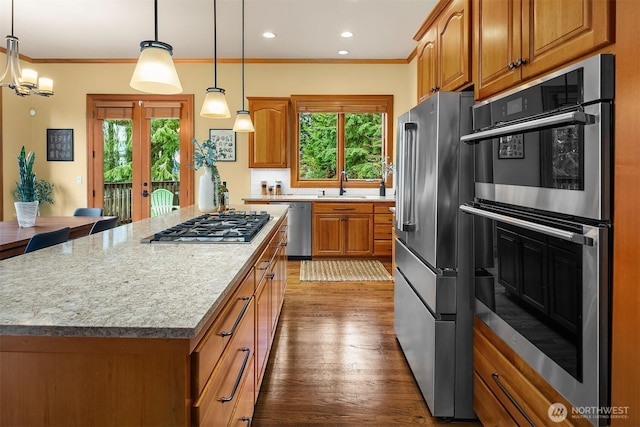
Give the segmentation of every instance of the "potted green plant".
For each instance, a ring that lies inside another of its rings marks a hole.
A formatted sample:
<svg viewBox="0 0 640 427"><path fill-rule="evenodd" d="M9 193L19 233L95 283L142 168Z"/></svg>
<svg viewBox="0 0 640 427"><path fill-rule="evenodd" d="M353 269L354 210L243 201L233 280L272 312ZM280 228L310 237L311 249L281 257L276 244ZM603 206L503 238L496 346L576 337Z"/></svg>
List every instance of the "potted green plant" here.
<svg viewBox="0 0 640 427"><path fill-rule="evenodd" d="M26 153L24 145L18 157L19 182L16 182L16 189L14 195L16 202L14 203L19 227L30 227L34 226L38 210L38 203L36 188L36 177L33 171L33 167L36 155L32 152Z"/></svg>

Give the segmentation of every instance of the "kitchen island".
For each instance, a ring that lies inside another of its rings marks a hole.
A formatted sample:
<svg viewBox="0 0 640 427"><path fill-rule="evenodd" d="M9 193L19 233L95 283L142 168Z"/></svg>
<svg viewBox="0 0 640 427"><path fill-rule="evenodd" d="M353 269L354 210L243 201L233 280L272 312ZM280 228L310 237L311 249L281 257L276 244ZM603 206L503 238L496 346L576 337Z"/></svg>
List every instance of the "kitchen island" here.
<svg viewBox="0 0 640 427"><path fill-rule="evenodd" d="M160 243L140 243L146 236L201 214L192 206L162 216L151 218L27 254L0 261L0 425L187 425L205 423L216 413L230 416L239 406L252 409L260 382L254 372L254 342L254 327L263 329L264 311L259 311L254 293L280 285L269 305L270 314L267 331L274 331L286 282L286 264L278 251L286 249L286 206L252 206L251 210L266 211L273 217L250 243L192 244ZM271 340L260 337L261 362L267 357ZM220 404L218 392L223 396L236 396L221 409L210 409ZM232 386L240 379L240 389Z"/></svg>

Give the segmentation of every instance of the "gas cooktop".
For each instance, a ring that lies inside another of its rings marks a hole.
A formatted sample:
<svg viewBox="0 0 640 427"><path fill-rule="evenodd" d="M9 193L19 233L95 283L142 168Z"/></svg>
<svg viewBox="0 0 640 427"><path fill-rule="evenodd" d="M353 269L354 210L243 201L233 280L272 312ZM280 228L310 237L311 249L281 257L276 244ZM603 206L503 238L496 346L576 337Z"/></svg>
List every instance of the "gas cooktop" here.
<svg viewBox="0 0 640 427"><path fill-rule="evenodd" d="M142 239L143 243L165 242L182 243L249 243L255 236L270 219L270 215L266 212L254 212L228 211L211 214L204 214Z"/></svg>

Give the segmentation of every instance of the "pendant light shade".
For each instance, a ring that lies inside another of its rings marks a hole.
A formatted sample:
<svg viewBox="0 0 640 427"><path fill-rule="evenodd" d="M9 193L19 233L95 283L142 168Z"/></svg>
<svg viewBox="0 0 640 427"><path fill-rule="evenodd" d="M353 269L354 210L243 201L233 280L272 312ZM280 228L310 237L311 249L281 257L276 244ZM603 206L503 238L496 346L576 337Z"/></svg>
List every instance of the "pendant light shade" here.
<svg viewBox="0 0 640 427"><path fill-rule="evenodd" d="M216 8L216 0L213 0L213 34L214 56L213 60L214 66L214 86L207 88L205 98L200 115L206 118L217 118L215 119L229 118L230 114L224 91L225 90L217 87L217 52L216 35L217 31Z"/></svg>
<svg viewBox="0 0 640 427"><path fill-rule="evenodd" d="M248 110L238 110L234 124L233 129L236 132L254 132L255 130Z"/></svg>
<svg viewBox="0 0 640 427"><path fill-rule="evenodd" d="M245 45L245 1L242 0L242 109L237 111L236 119L233 128L234 132L254 132L255 130L250 116L249 111L245 110Z"/></svg>
<svg viewBox="0 0 640 427"><path fill-rule="evenodd" d="M182 87L172 59L173 49L171 45L158 41L158 25L157 0L154 0L155 28L155 40L142 41L140 44L141 52L130 83L131 88L144 92L158 94L177 94L182 92Z"/></svg>
<svg viewBox="0 0 640 427"><path fill-rule="evenodd" d="M230 112L227 104L224 90L216 87L211 87L206 89L206 94L200 115L207 118L214 118L221 119L230 117Z"/></svg>

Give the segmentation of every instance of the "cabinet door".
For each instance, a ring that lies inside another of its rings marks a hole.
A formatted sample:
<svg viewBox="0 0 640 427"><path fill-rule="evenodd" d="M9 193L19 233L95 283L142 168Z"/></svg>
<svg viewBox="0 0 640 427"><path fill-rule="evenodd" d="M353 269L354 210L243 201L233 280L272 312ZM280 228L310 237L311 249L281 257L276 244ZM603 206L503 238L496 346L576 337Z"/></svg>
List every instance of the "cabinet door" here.
<svg viewBox="0 0 640 427"><path fill-rule="evenodd" d="M469 0L454 0L451 4L442 14L438 21L438 65L439 73L438 78L440 90L445 91L453 91L461 88L471 82L470 59L469 51L470 37L470 9Z"/></svg>
<svg viewBox="0 0 640 427"><path fill-rule="evenodd" d="M372 215L366 215L350 214L345 216L344 220L346 225L345 232L345 249L344 254L356 256L369 255L373 254L373 226Z"/></svg>
<svg viewBox="0 0 640 427"><path fill-rule="evenodd" d="M288 145L289 105L289 98L255 98L249 97L249 108L255 129L254 133L249 133L249 168L284 168L288 167L287 157Z"/></svg>
<svg viewBox="0 0 640 427"><path fill-rule="evenodd" d="M342 214L314 214L313 220L312 255L343 255L344 245L344 227Z"/></svg>
<svg viewBox="0 0 640 427"><path fill-rule="evenodd" d="M560 66L613 42L615 25L614 20L614 2L602 0L529 0L522 3L522 44L523 58L527 60L521 71L523 80L538 75L546 71Z"/></svg>
<svg viewBox="0 0 640 427"><path fill-rule="evenodd" d="M268 351L270 343L271 294L271 281L267 279L268 272L258 286L256 291L255 336L255 370L256 390L259 390L264 374L268 358Z"/></svg>
<svg viewBox="0 0 640 427"><path fill-rule="evenodd" d="M437 75L437 43L438 30L436 24L427 31L418 48L417 62L418 84L418 101L425 99L437 91L438 84Z"/></svg>
<svg viewBox="0 0 640 427"><path fill-rule="evenodd" d="M521 0L474 0L474 62L476 66L476 99L482 99L516 84L520 81L520 68L510 68L509 64L521 57Z"/></svg>

